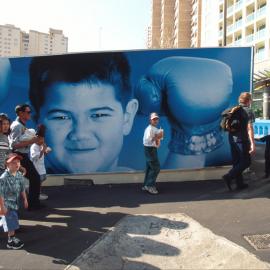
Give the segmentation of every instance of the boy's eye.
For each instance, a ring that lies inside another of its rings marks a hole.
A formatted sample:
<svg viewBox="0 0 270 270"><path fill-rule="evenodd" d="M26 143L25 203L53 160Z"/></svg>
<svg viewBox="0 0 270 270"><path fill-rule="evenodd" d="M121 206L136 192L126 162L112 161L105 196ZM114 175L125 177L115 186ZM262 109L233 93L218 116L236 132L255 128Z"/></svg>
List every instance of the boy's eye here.
<svg viewBox="0 0 270 270"><path fill-rule="evenodd" d="M95 114L91 114L90 117L93 118L98 118L111 116L109 114L105 113L93 113Z"/></svg>
<svg viewBox="0 0 270 270"><path fill-rule="evenodd" d="M65 115L53 115L55 116L51 115L53 116L49 117L49 119L54 120L68 120L71 118L69 116Z"/></svg>

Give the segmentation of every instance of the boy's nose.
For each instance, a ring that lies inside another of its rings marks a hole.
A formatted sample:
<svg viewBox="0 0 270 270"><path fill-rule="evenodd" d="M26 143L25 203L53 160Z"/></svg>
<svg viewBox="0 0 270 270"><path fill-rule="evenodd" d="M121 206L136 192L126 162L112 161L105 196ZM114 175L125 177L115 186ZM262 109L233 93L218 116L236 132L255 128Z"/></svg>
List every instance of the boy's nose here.
<svg viewBox="0 0 270 270"><path fill-rule="evenodd" d="M84 140L88 139L93 136L94 136L94 129L93 124L85 119L79 118L81 119L76 119L73 123L72 129L69 135L69 138L72 140Z"/></svg>

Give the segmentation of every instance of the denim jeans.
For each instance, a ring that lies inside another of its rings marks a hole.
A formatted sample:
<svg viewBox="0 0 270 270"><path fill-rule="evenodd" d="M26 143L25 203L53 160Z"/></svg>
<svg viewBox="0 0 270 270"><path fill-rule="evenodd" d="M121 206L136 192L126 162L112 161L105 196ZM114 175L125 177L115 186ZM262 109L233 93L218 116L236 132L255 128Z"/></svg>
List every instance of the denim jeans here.
<svg viewBox="0 0 270 270"><path fill-rule="evenodd" d="M251 163L251 158L249 153L250 147L250 143L249 141L237 142L237 141L235 137L230 135L229 137L230 147L231 147L232 161L233 166L231 170L230 170L228 174L231 178L235 178L237 186L239 186L243 185L243 178L242 173L245 169L249 167Z"/></svg>
<svg viewBox="0 0 270 270"><path fill-rule="evenodd" d="M158 175L160 171L160 164L158 159L157 148L155 147L148 147L144 146L144 150L146 161L146 166L144 182L144 186L155 186L156 180Z"/></svg>

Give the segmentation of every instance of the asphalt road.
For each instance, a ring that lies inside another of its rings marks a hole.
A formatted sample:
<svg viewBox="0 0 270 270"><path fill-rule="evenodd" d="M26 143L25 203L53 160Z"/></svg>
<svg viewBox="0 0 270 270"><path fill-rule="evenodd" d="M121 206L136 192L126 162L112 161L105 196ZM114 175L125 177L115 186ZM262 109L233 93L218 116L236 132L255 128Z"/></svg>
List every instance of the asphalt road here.
<svg viewBox="0 0 270 270"><path fill-rule="evenodd" d="M63 269L93 243L126 215L143 214L184 213L215 233L226 238L250 251L264 261L270 262L270 249L256 250L242 237L247 234L265 234L270 233L270 179L261 179L263 162L259 161L255 163L256 175L250 172L244 176L251 187L241 192L229 192L221 179L206 181L160 183L158 187L161 193L157 196L149 195L141 191L141 184L78 186L45 187L43 191L49 195L49 199L46 203L48 207L40 211L36 212L20 211L21 227L17 234L25 243L25 249L16 251L6 249L6 236L0 232L0 269Z"/></svg>

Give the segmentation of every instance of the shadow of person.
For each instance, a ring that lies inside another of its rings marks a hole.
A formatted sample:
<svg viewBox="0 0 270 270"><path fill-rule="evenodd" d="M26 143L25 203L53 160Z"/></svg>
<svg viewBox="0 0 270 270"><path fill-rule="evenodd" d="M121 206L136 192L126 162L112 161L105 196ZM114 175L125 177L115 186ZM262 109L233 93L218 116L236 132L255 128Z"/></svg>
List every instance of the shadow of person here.
<svg viewBox="0 0 270 270"><path fill-rule="evenodd" d="M88 249L103 241L98 239L107 239L101 251L94 257L101 261L108 257L113 258L113 261L128 265L132 265L132 269L140 269L139 266L144 266L144 269L159 269L149 262L145 262L140 260L143 256L179 256L180 250L167 242L159 241L159 236L162 231L172 229L181 230L189 226L182 222L176 222L153 216L128 216L121 221L126 215L122 213L108 213L104 214L80 208L74 210L50 208L39 212L29 212L25 211L21 212L21 229L17 232L17 236L25 243L24 250L19 253L9 252L9 256L5 257L1 256L1 264L5 269L20 268L31 269L35 264L35 269L62 269L64 265L68 265ZM5 242L1 241L0 250L5 249Z"/></svg>
<svg viewBox="0 0 270 270"><path fill-rule="evenodd" d="M104 236L91 246L71 264L71 270L74 265L80 269L162 269L162 265L169 264L170 258L179 256L182 252L179 248L178 241L181 241L181 234L185 235L184 229L188 227L188 223L175 220L166 219L158 216L148 215L129 215L121 220L112 231Z"/></svg>

